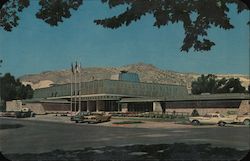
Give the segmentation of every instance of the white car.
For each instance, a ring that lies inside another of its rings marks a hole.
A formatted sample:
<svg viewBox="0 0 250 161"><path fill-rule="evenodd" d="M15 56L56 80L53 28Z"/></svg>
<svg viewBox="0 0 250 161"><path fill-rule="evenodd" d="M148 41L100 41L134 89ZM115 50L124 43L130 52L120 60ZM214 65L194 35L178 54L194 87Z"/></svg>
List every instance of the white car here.
<svg viewBox="0 0 250 161"><path fill-rule="evenodd" d="M216 124L220 126L225 126L225 124L230 124L234 122L235 121L235 117L224 116L224 115L217 113L208 113L203 116L191 117L189 117L189 121L194 125L207 124L213 125L211 124Z"/></svg>
<svg viewBox="0 0 250 161"><path fill-rule="evenodd" d="M250 113L246 113L242 115L238 115L235 119L235 122L238 123L244 124L245 125L250 126Z"/></svg>

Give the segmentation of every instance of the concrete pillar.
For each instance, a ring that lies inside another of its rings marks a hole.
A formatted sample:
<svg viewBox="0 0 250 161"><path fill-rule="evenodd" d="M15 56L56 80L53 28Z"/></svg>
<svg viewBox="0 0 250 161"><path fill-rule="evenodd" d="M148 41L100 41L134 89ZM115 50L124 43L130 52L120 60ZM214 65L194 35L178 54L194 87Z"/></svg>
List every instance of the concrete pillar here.
<svg viewBox="0 0 250 161"><path fill-rule="evenodd" d="M128 112L128 103L121 103L121 112Z"/></svg>
<svg viewBox="0 0 250 161"><path fill-rule="evenodd" d="M102 111L106 110L104 108L105 106L105 102L101 100L97 100L96 103L96 110L97 112Z"/></svg>
<svg viewBox="0 0 250 161"><path fill-rule="evenodd" d="M94 101L87 101L87 112L91 112L96 111L96 102Z"/></svg>
<svg viewBox="0 0 250 161"><path fill-rule="evenodd" d="M250 111L250 104L249 100L242 100L238 110L238 114L240 114L249 113Z"/></svg>
<svg viewBox="0 0 250 161"><path fill-rule="evenodd" d="M162 108L160 102L153 102L153 112L162 112Z"/></svg>

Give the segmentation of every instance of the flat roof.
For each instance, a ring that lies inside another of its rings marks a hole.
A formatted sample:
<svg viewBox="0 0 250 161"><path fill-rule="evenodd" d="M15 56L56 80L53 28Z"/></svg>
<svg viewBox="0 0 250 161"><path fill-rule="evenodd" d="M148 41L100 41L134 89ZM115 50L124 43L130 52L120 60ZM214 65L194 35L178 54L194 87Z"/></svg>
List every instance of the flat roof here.
<svg viewBox="0 0 250 161"><path fill-rule="evenodd" d="M127 95L107 94L97 94L85 95L81 95L82 101L93 100L116 100L120 102L121 103L144 102L164 102L164 101L168 102L189 101L199 101L220 100L250 100L250 96L249 94L235 93L229 93L227 94L216 94L196 95L189 95L181 97L171 97L166 98L160 97L146 97L140 96L142 97L136 96ZM26 102L46 102L63 103L67 103L71 96L64 96L60 97L52 97L47 99L39 98L38 98L23 100L24 104ZM79 98L79 95L75 97ZM71 97L74 98L74 97L75 96Z"/></svg>

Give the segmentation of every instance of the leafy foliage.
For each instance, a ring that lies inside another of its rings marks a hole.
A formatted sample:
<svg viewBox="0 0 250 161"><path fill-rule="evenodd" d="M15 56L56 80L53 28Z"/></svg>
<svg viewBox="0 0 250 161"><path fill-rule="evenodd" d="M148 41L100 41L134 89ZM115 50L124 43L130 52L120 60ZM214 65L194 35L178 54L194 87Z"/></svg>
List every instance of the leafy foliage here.
<svg viewBox="0 0 250 161"><path fill-rule="evenodd" d="M30 85L26 85L26 86L21 83L19 79L16 80L10 73L6 73L3 77L0 77L0 87L1 99L5 101L7 101L15 99L21 99L32 98L33 96L33 90Z"/></svg>
<svg viewBox="0 0 250 161"><path fill-rule="evenodd" d="M245 87L242 86L240 81L239 78L232 78L228 79L224 78L220 79L216 79L216 76L211 74L206 75L208 76L201 75L201 77L198 77L197 81L193 81L192 84L192 90L191 90L193 94L210 93L214 94L215 93L244 93L246 92Z"/></svg>
<svg viewBox="0 0 250 161"><path fill-rule="evenodd" d="M191 114L192 117L199 116L199 114L197 110L195 109L194 109Z"/></svg>
<svg viewBox="0 0 250 161"><path fill-rule="evenodd" d="M80 5L81 5L83 0L40 0L39 4L41 7L39 11L36 15L37 18L44 20L44 21L52 26L57 26L58 24L58 22L63 22L63 18L68 18L71 16L70 9L72 9L77 10Z"/></svg>
<svg viewBox="0 0 250 161"><path fill-rule="evenodd" d="M97 24L107 28L116 29L125 25L129 26L132 22L140 20L142 16L149 15L154 15L155 21L153 25L159 28L170 24L181 23L185 31L185 35L181 49L181 51L185 51L187 52L192 48L196 51L206 51L212 49L210 48L216 44L214 42L208 39L208 29L212 27L218 27L226 30L231 29L234 27L231 23L228 14L229 11L228 4L235 4L239 13L244 10L248 10L248 8L244 3L239 0L101 0L104 4L108 4L111 9L118 6L123 6L126 8L124 12L118 15L108 18L93 20ZM63 22L65 18L70 18L71 14L70 9L77 10L84 0L40 0L38 5L42 6L36 14L37 18L41 19L52 26L57 26L59 22ZM0 4L0 26L4 28L7 31L11 31L13 27L17 27L19 18L17 12L22 12L24 8L29 6L29 0L2 0Z"/></svg>
<svg viewBox="0 0 250 161"><path fill-rule="evenodd" d="M0 4L1 9L0 10L0 27L4 28L4 30L9 31L11 31L14 26L15 28L18 24L19 17L18 16L18 12L22 12L25 7L26 9L29 5L29 0L3 0Z"/></svg>
<svg viewBox="0 0 250 161"><path fill-rule="evenodd" d="M204 51L209 50L216 44L205 37L208 35L207 30L213 26L222 28L226 30L234 27L230 22L230 18L228 16L229 9L227 4L236 4L238 9L238 13L244 10L249 8L239 0L176 0L146 0L142 1L130 0L102 0L103 3L107 3L111 9L112 8L120 5L124 5L128 6L126 11L117 16L100 20L95 20L95 23L102 26L113 29L118 28L124 25L128 26L134 21L140 20L141 17L147 15L145 14L150 14L154 16L155 20L154 26L159 27L167 25L172 22L172 24L181 22L185 31L185 36L181 50L187 52L193 47L195 51Z"/></svg>

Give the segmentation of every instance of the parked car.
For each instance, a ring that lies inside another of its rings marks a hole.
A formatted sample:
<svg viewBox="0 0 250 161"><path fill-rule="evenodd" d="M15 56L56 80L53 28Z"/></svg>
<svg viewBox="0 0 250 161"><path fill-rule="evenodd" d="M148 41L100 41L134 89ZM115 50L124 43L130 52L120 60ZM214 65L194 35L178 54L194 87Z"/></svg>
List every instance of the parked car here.
<svg viewBox="0 0 250 161"><path fill-rule="evenodd" d="M17 111L8 111L2 112L0 113L0 117L14 117L19 118L34 117L35 115L34 111L33 113L29 108L22 108L21 110Z"/></svg>
<svg viewBox="0 0 250 161"><path fill-rule="evenodd" d="M82 111L80 111L78 112L73 116L71 116L71 121L75 121L76 123L81 122L85 119L82 117L90 115L90 112Z"/></svg>
<svg viewBox="0 0 250 161"><path fill-rule="evenodd" d="M97 123L106 122L110 121L111 117L111 116L110 114L102 113L98 113L94 112L96 113L91 113L88 115L84 115L86 116L81 117L81 121L83 122L92 123Z"/></svg>
<svg viewBox="0 0 250 161"><path fill-rule="evenodd" d="M16 112L12 111L5 111L7 112L2 112L0 113L0 117L16 117Z"/></svg>
<svg viewBox="0 0 250 161"><path fill-rule="evenodd" d="M208 113L203 116L189 117L189 121L194 125L207 124L213 125L211 124L216 124L220 126L225 126L226 124L230 124L234 122L235 118L236 117L225 116L221 114L217 113Z"/></svg>
<svg viewBox="0 0 250 161"><path fill-rule="evenodd" d="M249 126L250 126L250 113L246 113L242 115L237 115L236 119L235 117L235 122L238 123L243 124Z"/></svg>
<svg viewBox="0 0 250 161"><path fill-rule="evenodd" d="M33 113L29 108L23 108L19 111L14 112L16 113L16 117L19 118L34 117L35 115L34 111Z"/></svg>

